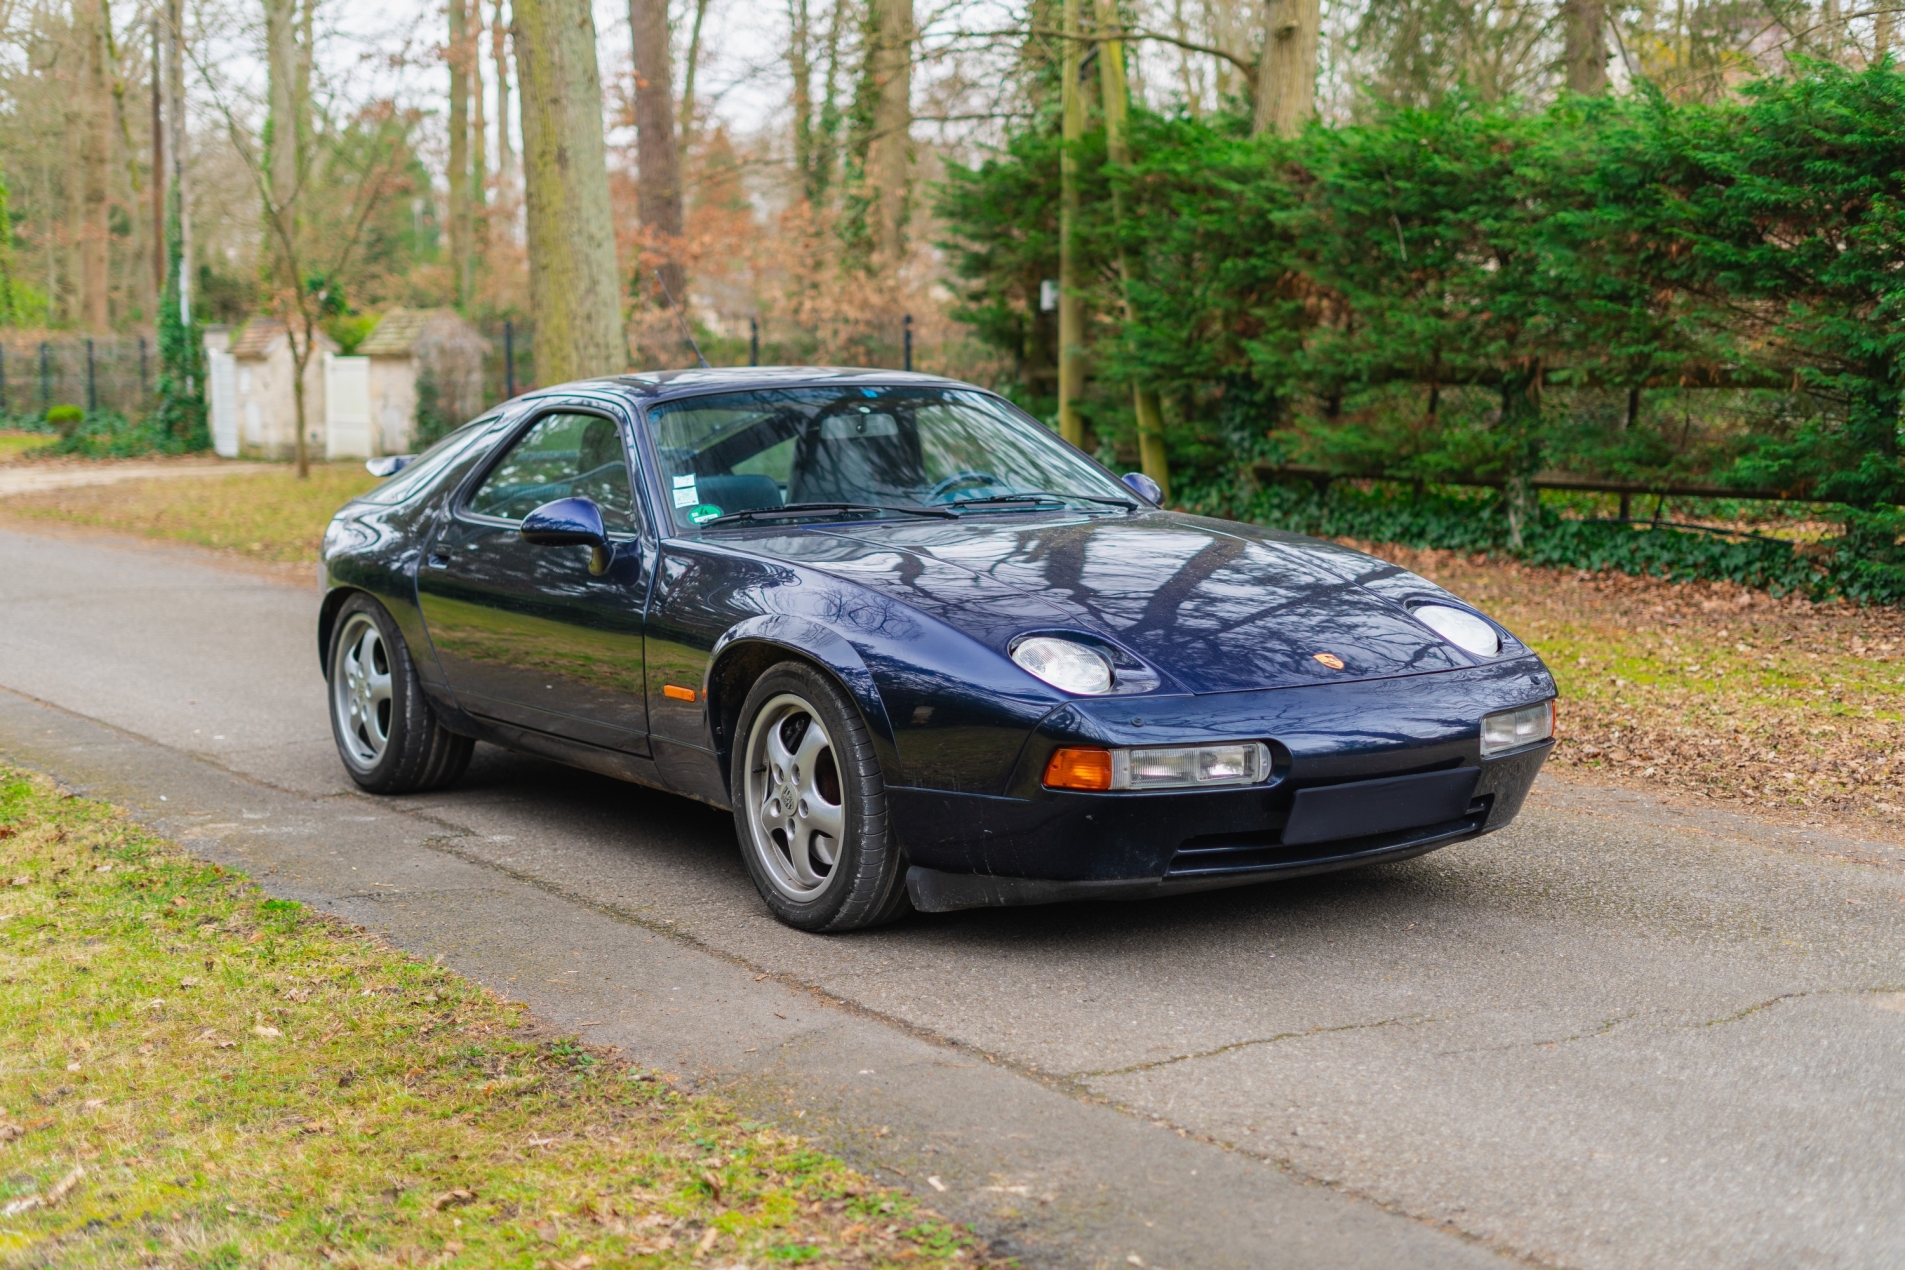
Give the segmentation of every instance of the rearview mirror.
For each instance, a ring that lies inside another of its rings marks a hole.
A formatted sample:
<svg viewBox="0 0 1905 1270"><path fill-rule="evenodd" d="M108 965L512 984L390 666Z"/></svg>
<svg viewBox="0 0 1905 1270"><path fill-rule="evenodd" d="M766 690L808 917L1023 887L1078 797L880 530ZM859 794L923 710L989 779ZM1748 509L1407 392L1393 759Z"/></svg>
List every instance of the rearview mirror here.
<svg viewBox="0 0 1905 1270"><path fill-rule="evenodd" d="M365 468L371 474L380 478L394 475L410 463L413 456L407 455L396 455L373 458L366 461Z"/></svg>
<svg viewBox="0 0 1905 1270"><path fill-rule="evenodd" d="M1121 482L1153 505L1162 505L1162 490L1158 483L1152 478L1142 472L1132 472L1124 475Z"/></svg>
<svg viewBox="0 0 1905 1270"><path fill-rule="evenodd" d="M550 502L534 509L522 521L519 532L522 540L532 545L549 546L587 545L592 548L590 572L598 575L606 571L612 555L600 509L594 501L584 497L571 497Z"/></svg>

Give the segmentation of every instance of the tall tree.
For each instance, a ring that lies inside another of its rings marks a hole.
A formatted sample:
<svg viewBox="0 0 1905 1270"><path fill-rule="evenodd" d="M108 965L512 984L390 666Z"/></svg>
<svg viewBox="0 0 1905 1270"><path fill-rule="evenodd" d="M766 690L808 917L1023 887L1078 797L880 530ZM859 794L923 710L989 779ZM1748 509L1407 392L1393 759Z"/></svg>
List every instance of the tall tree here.
<svg viewBox="0 0 1905 1270"><path fill-rule="evenodd" d="M496 84L497 157L496 162L499 201L507 203L506 193L511 187L513 160L510 130L510 101L511 95L507 40L507 22L504 9L505 0L495 0L491 28L491 52Z"/></svg>
<svg viewBox="0 0 1905 1270"><path fill-rule="evenodd" d="M1059 361L1058 421L1060 436L1074 446L1084 447L1084 421L1078 407L1084 388L1083 312L1077 256L1080 209L1078 151L1084 132L1084 106L1081 89L1083 39L1079 0L1064 0L1062 13L1061 86L1061 129L1062 133L1058 295Z"/></svg>
<svg viewBox="0 0 1905 1270"><path fill-rule="evenodd" d="M470 68L474 46L470 31L469 0L448 0L448 41L444 52L449 74L448 130L449 134L447 183L451 268L455 299L458 308L467 308L471 295L473 219L471 189L470 116L471 95Z"/></svg>
<svg viewBox="0 0 1905 1270"><path fill-rule="evenodd" d="M639 219L665 257L660 272L671 294L683 295L683 269L679 253L684 221L678 141L675 128L670 33L666 0L629 0L635 72L637 143L637 202Z"/></svg>
<svg viewBox="0 0 1905 1270"><path fill-rule="evenodd" d="M621 316L603 126L603 108L592 13L586 0L514 0L512 33L521 89L528 258L537 378L546 383L617 372L626 367L627 354Z"/></svg>
<svg viewBox="0 0 1905 1270"><path fill-rule="evenodd" d="M1283 137L1293 137L1315 113L1315 93L1320 43L1320 0L1265 0L1265 41L1259 64L1253 130L1255 134L1271 133Z"/></svg>
<svg viewBox="0 0 1905 1270"><path fill-rule="evenodd" d="M912 0L870 0L868 62L873 100L866 178L874 194L874 243L877 257L896 262L902 250L911 197L911 72L916 32Z"/></svg>
<svg viewBox="0 0 1905 1270"><path fill-rule="evenodd" d="M107 0L81 0L77 8L85 45L85 81L78 109L82 118L79 151L82 212L79 230L80 320L85 329L102 332L110 327L109 188L112 129L111 83L113 78L111 20Z"/></svg>
<svg viewBox="0 0 1905 1270"><path fill-rule="evenodd" d="M1607 58L1604 0L1564 0L1565 45L1564 54L1567 89L1585 95L1603 95L1608 85L1606 66Z"/></svg>
<svg viewBox="0 0 1905 1270"><path fill-rule="evenodd" d="M1114 166L1125 168L1131 161L1128 133L1129 93L1120 20L1115 0L1097 0L1097 23L1100 36L1099 59L1107 157ZM1141 467L1169 497L1169 472L1163 434L1160 397L1154 389L1135 382L1133 388ZM1136 320L1132 296L1132 267L1122 241L1125 217L1125 196L1115 177L1112 189L1113 229L1120 239L1116 259L1126 324Z"/></svg>
<svg viewBox="0 0 1905 1270"><path fill-rule="evenodd" d="M293 362L294 452L299 478L309 477L311 436L305 373L314 354L319 314L302 259L301 222L308 166L311 0L265 0L269 115L268 144L262 188L273 301L285 328Z"/></svg>
<svg viewBox="0 0 1905 1270"><path fill-rule="evenodd" d="M154 422L174 443L191 450L208 445L201 349L192 303L190 263L192 257L185 143L186 139L184 17L184 0L166 0L159 15L161 59L155 71L164 81L163 101L170 111L166 119L166 223L162 250L166 260L166 284L161 298L157 328L159 371Z"/></svg>

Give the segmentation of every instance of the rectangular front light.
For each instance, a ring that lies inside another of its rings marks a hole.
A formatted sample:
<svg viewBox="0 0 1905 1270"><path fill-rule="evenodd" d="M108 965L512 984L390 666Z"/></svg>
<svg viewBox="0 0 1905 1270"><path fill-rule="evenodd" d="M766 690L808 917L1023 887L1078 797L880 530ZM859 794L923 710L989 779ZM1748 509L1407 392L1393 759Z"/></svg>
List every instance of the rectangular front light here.
<svg viewBox="0 0 1905 1270"><path fill-rule="evenodd" d="M1228 787L1259 783L1270 775L1271 763L1268 747L1259 741L1229 744L1113 750L1111 788L1137 790Z"/></svg>
<svg viewBox="0 0 1905 1270"><path fill-rule="evenodd" d="M1480 750L1484 757L1520 748L1552 737L1554 732L1554 703L1552 699L1532 706L1486 715L1482 720Z"/></svg>

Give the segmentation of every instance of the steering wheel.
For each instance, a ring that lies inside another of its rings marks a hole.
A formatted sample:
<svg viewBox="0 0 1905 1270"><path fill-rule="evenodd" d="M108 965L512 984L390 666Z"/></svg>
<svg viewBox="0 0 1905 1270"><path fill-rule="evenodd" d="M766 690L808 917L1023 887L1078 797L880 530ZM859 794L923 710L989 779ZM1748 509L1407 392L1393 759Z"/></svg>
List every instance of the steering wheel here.
<svg viewBox="0 0 1905 1270"><path fill-rule="evenodd" d="M986 471L968 470L953 474L935 484L926 495L926 500L933 500L950 491L967 486L976 485L1001 485L1005 483L995 475Z"/></svg>

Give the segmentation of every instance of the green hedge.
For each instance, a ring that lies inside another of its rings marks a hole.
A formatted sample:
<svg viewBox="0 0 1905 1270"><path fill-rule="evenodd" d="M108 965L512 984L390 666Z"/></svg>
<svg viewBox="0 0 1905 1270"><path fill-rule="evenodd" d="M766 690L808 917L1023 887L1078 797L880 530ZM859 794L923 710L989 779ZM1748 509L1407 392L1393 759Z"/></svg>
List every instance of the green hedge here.
<svg viewBox="0 0 1905 1270"><path fill-rule="evenodd" d="M1418 492L1403 484L1378 483L1365 488L1336 482L1320 493L1310 484L1276 484L1258 488L1186 490L1188 507L1309 535L1518 558L1533 565L1692 580L1728 581L1782 595L1799 594L1818 601L1842 597L1863 603L1894 604L1905 602L1905 568L1856 557L1827 543L1817 554L1803 554L1795 544L1762 538L1734 537L1614 521L1569 518L1545 503L1524 531L1522 548L1510 548L1508 521L1498 493L1431 487Z"/></svg>

